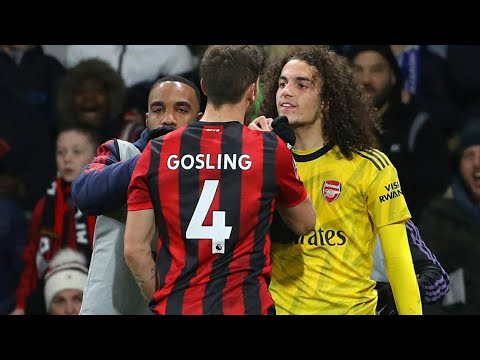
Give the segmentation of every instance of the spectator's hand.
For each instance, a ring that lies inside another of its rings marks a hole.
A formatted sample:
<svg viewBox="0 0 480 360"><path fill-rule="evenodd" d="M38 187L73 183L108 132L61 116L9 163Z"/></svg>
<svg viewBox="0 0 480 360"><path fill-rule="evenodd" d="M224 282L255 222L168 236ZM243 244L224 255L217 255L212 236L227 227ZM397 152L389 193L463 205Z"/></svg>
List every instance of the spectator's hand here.
<svg viewBox="0 0 480 360"><path fill-rule="evenodd" d="M17 308L13 310L10 314L11 315L25 315L25 310L23 309Z"/></svg>

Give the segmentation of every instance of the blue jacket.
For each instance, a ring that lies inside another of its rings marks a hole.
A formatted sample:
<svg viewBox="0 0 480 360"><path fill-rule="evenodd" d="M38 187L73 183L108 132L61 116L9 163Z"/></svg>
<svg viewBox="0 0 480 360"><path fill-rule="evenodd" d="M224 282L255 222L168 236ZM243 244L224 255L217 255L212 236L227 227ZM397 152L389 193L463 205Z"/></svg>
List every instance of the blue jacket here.
<svg viewBox="0 0 480 360"><path fill-rule="evenodd" d="M28 239L28 233L29 223L21 207L14 201L0 195L0 292L0 315L8 315L15 307L15 293L24 266L23 259L23 251Z"/></svg>
<svg viewBox="0 0 480 360"><path fill-rule="evenodd" d="M118 145L115 138L106 142L99 147L97 151L97 156L93 159L91 163L84 168L79 176L73 181L71 189L71 197L77 207L86 215L93 215L97 216L120 207L127 202L127 192L132 174L138 160L139 156L130 159L125 161L120 161L120 157ZM149 129L145 129L138 140L133 144L142 152L148 143Z"/></svg>

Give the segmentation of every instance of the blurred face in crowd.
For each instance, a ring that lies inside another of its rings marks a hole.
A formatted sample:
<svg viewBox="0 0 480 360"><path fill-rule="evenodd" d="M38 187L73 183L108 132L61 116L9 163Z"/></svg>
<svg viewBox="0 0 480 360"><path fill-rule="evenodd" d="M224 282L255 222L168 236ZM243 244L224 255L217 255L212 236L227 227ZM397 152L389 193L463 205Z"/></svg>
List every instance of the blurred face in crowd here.
<svg viewBox="0 0 480 360"><path fill-rule="evenodd" d="M148 113L146 113L146 126L151 130L161 126L168 125L177 128L181 127L195 120L199 120L202 114L200 111L200 105L193 88L188 85L181 82L173 81L166 81L158 84L150 91L148 102Z"/></svg>
<svg viewBox="0 0 480 360"><path fill-rule="evenodd" d="M460 172L464 180L467 185L471 190L472 194L477 202L480 202L480 145L474 145L469 147L464 150L461 158L460 167Z"/></svg>
<svg viewBox="0 0 480 360"><path fill-rule="evenodd" d="M90 140L87 135L75 130L68 130L60 133L57 140L56 149L56 155L57 171L59 172L59 176L67 182L73 181L81 172L84 167L91 162L95 155L96 147Z"/></svg>
<svg viewBox="0 0 480 360"><path fill-rule="evenodd" d="M50 308L49 315L78 315L82 304L83 292L79 290L69 289L58 292L55 296L54 296L51 303Z"/></svg>
<svg viewBox="0 0 480 360"><path fill-rule="evenodd" d="M108 102L107 91L104 84L99 79L92 77L86 78L77 85L73 90L73 103L76 116L81 123L100 129L107 120L108 112Z"/></svg>
<svg viewBox="0 0 480 360"><path fill-rule="evenodd" d="M294 127L309 125L321 120L322 116L321 109L320 92L321 88L318 73L315 68L304 61L300 60L291 60L284 65L278 83L278 89L276 93L276 101L278 114L287 116L290 124Z"/></svg>
<svg viewBox="0 0 480 360"><path fill-rule="evenodd" d="M387 59L377 52L375 51L362 51L352 60L354 74L359 82L363 87L365 92L371 97L373 105L378 109L382 109L387 102L391 92L396 83L396 77Z"/></svg>

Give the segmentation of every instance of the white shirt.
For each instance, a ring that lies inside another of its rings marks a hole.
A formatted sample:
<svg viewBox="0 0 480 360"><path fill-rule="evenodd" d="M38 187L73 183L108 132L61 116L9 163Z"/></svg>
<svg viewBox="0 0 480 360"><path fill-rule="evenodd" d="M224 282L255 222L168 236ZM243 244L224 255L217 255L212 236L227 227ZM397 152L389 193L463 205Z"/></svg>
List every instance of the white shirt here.
<svg viewBox="0 0 480 360"><path fill-rule="evenodd" d="M118 71L120 62L120 57L122 57L121 75L124 80L127 88L139 82L156 80L159 76L182 74L191 71L195 68L195 59L189 49L186 45L125 45L125 51L122 56L123 45L68 45L66 56L66 67L69 68L73 67L83 60L90 58L99 58L110 64L112 68Z"/></svg>

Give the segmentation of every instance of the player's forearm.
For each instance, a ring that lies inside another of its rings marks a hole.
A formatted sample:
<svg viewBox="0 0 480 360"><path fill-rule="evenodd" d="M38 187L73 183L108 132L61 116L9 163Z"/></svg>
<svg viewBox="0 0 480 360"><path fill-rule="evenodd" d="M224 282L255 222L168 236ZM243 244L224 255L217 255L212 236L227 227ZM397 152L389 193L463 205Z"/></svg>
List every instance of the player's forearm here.
<svg viewBox="0 0 480 360"><path fill-rule="evenodd" d="M155 282L156 275L155 264L151 254L151 242L155 232L155 223L153 210L149 209L150 210L128 211L124 239L124 255L126 263L147 300L151 299L155 291L156 280Z"/></svg>
<svg viewBox="0 0 480 360"><path fill-rule="evenodd" d="M389 277L399 315L421 315L422 313L421 301L419 289L412 262L407 257L403 256L404 257L394 257L389 259L385 259L388 277Z"/></svg>
<svg viewBox="0 0 480 360"><path fill-rule="evenodd" d="M403 223L386 226L378 230L384 254L386 269L391 286L397 308L400 315L422 315L422 310L420 294L406 233L405 225Z"/></svg>
<svg viewBox="0 0 480 360"><path fill-rule="evenodd" d="M135 280L139 286L148 301L152 298L155 291L155 286L156 282L155 280L156 272L154 260L153 260L150 247L139 247L134 249L125 247L125 260Z"/></svg>
<svg viewBox="0 0 480 360"><path fill-rule="evenodd" d="M281 206L277 205L278 214L279 213L287 225L292 231L298 235L306 235L313 231L314 231L316 222L316 214L309 196L307 196L303 202L293 207L289 208L285 208Z"/></svg>

